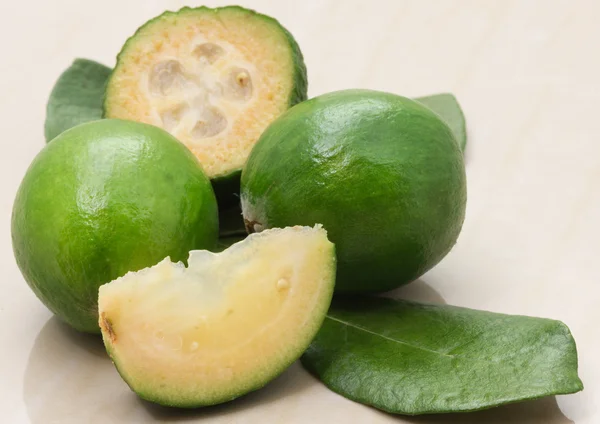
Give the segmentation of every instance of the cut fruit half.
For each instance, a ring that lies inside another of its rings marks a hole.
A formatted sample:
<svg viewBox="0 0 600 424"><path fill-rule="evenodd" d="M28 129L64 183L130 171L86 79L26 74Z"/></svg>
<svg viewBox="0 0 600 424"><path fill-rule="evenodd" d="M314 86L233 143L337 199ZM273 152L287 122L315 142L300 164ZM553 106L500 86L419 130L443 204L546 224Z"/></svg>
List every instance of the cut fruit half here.
<svg viewBox="0 0 600 424"><path fill-rule="evenodd" d="M205 251L190 251L187 268L181 263L172 263L168 258L153 267L129 273L99 289L99 320L105 345L121 376L141 398L164 405L182 407L197 407L225 402L263 386L282 372L304 352L322 324L331 301L335 278L335 250L324 229L319 225L313 227L292 227L268 230L251 236L218 254Z"/></svg>
<svg viewBox="0 0 600 424"><path fill-rule="evenodd" d="M117 59L117 64L107 86L104 108L106 117L140 121L164 128L186 145L198 158L211 179L239 173L252 147L268 124L291 106L306 99L307 89L306 70L299 47L289 32L273 18L236 6L219 8L184 8L177 12L167 12L143 25L125 44Z"/></svg>

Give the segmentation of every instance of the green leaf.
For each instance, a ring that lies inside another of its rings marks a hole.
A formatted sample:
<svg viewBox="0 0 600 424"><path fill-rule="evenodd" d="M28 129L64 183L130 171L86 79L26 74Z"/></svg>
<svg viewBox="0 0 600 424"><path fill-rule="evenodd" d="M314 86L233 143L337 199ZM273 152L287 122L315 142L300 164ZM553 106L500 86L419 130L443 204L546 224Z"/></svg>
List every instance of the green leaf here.
<svg viewBox="0 0 600 424"><path fill-rule="evenodd" d="M112 70L102 64L86 59L75 59L72 65L64 71L57 81L52 91L47 105L45 127L45 137L48 142L64 131L79 124L102 118L102 106L106 82Z"/></svg>
<svg viewBox="0 0 600 424"><path fill-rule="evenodd" d="M320 331L302 359L302 364L332 390L350 399L393 413L410 415L472 411L550 395L576 393L584 388L577 374L577 355L575 343L567 326L558 321L521 316L514 316L443 305L432 305L372 297L373 298L335 300Z"/></svg>
<svg viewBox="0 0 600 424"><path fill-rule="evenodd" d="M467 138L465 118L462 109L453 94L446 93L417 98L415 100L421 103L439 115L448 125L454 134L457 141L462 151L464 151L467 143Z"/></svg>

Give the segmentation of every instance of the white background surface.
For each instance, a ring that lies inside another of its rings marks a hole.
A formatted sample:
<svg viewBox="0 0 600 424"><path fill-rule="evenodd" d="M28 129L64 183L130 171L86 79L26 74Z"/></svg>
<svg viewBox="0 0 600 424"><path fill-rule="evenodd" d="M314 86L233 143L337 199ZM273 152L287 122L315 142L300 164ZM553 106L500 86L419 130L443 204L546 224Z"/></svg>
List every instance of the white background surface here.
<svg viewBox="0 0 600 424"><path fill-rule="evenodd" d="M598 257L600 250L600 1L535 0L412 1L272 0L239 2L277 18L296 36L307 61L311 96L338 89L358 87L380 89L412 97L451 90L465 109L470 138L466 156L469 197L466 223L456 248L438 267L401 292L409 297L496 311L556 318L568 323L578 343L581 376L587 389L579 394L510 406L475 414L418 418L396 417L353 403L328 391L297 365L265 389L230 404L189 413L171 412L140 402L117 375L96 338L77 335L58 323L27 288L13 259L10 243L10 214L14 194L29 163L44 144L43 129L46 99L58 75L77 57L87 57L111 65L125 40L142 23L167 9L178 9L184 2L148 0L73 0L31 1L1 0L0 133L3 147L0 170L0 249L3 274L0 283L0 423L125 423L152 422L291 423L600 423L600 366Z"/></svg>

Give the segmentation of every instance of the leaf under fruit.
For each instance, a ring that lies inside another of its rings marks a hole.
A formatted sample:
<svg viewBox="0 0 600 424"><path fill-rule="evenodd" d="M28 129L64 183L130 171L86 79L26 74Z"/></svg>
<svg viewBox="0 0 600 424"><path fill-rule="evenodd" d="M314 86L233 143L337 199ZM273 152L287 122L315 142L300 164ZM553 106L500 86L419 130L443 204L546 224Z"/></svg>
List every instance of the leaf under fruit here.
<svg viewBox="0 0 600 424"><path fill-rule="evenodd" d="M449 93L443 93L417 98L415 100L421 103L439 115L448 125L454 134L457 141L462 151L464 151L467 143L467 136L465 118L462 110L455 96Z"/></svg>
<svg viewBox="0 0 600 424"><path fill-rule="evenodd" d="M321 329L302 359L303 365L334 391L348 398L392 413L412 415L472 411L551 395L576 393L584 388L577 374L577 355L575 343L567 326L559 321L531 317L506 315L445 305L432 305L374 297L368 298L338 300L333 304Z"/></svg>
<svg viewBox="0 0 600 424"><path fill-rule="evenodd" d="M77 58L73 63L58 79L51 93L47 106L45 126L45 136L47 143L61 133L77 125L102 118L102 105L105 86L112 69L94 61Z"/></svg>

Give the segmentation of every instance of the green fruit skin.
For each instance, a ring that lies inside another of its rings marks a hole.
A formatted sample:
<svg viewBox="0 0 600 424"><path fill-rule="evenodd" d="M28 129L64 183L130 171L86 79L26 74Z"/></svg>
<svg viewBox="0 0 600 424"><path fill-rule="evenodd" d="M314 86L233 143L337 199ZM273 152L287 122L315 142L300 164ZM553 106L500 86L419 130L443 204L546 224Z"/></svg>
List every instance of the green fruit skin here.
<svg viewBox="0 0 600 424"><path fill-rule="evenodd" d="M27 171L16 196L12 216L12 240L15 257L26 281L41 301L55 314L77 330L98 334L97 299L99 286L132 271L153 265L168 256L175 260L186 261L189 250L214 248L217 239L218 221L216 201L209 181L195 156L182 144L163 130L146 124L117 120L101 120L79 125L59 135L40 152Z"/></svg>
<svg viewBox="0 0 600 424"><path fill-rule="evenodd" d="M195 8L184 7L177 12L167 11L142 25L126 42L117 57L117 63L115 69L122 65L122 58L127 50L129 44L135 41L141 30L149 24L184 13L213 14L217 20L221 14L236 13L246 15L249 20L262 20L272 26L274 31L279 31L283 32L287 40L294 64L292 77L293 85L288 101L288 106L291 107L307 99L308 82L307 71L302 52L293 35L274 18L240 6L229 6L213 8L203 6ZM239 202L241 168L225 174L216 176L211 179L220 209L228 208ZM110 88L105 93L103 105L103 117L110 117ZM114 70L106 86L111 88L111 79L114 74Z"/></svg>
<svg viewBox="0 0 600 424"><path fill-rule="evenodd" d="M392 94L366 90L347 90L323 95L295 106L272 123L263 134L251 154L242 173L241 199L243 212L249 232L257 224L259 229L295 225L323 224L338 253L337 292L372 292L385 291L413 281L439 262L455 244L464 220L466 204L466 176L461 150L448 126L434 113L418 102Z"/></svg>

